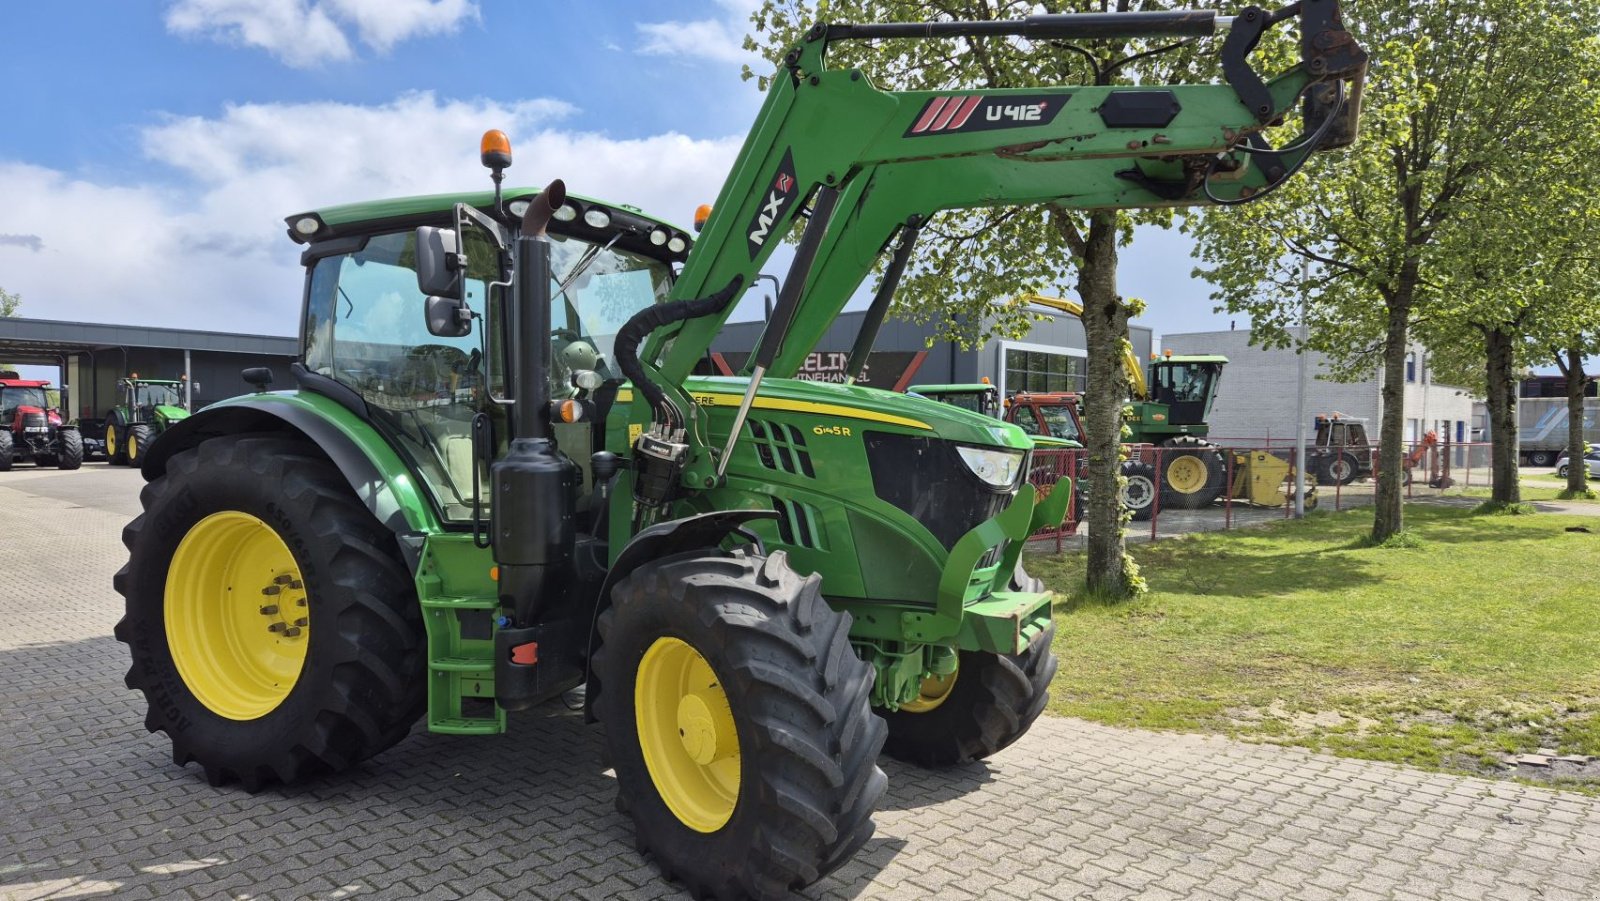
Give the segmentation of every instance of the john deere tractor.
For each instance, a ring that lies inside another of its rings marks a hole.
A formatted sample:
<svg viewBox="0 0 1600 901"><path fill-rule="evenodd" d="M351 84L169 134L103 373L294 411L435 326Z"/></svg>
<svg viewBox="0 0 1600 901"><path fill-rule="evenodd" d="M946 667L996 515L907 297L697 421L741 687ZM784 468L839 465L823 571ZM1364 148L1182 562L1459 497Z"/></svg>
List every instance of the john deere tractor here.
<svg viewBox="0 0 1600 901"><path fill-rule="evenodd" d="M142 379L135 375L117 381L118 404L109 411L105 419L104 452L112 465L138 465L156 437L189 416L184 393L184 385L182 381Z"/></svg>
<svg viewBox="0 0 1600 901"><path fill-rule="evenodd" d="M1341 28L1334 0L1299 4L1304 59L1268 82L1252 73L1246 55L1274 17L1255 11L1231 22L1211 12L1031 17L1026 20L817 26L788 55L699 237L623 205L569 194L558 179L541 190L501 189L510 143L490 131L481 150L495 190L322 208L287 218L306 269L299 356L280 391L271 371L246 371L258 392L211 406L166 430L142 456L144 512L123 533L131 558L114 580L127 605L115 632L134 658L126 681L148 699L147 727L169 735L175 761L252 790L345 769L399 742L420 716L434 733L502 734L509 718L582 685L586 713L603 725L609 761L640 847L697 896L772 898L813 882L850 858L868 837L885 782L879 751L931 768L986 758L1020 738L1043 709L1054 664L1049 594L1017 565L1028 533L1063 515L1067 491L1040 502L1023 479L1032 442L1017 428L953 406L869 388L791 379L883 252L888 272L867 315L870 345L923 224L945 208L1040 203L1097 209L1242 201L1288 177L1311 152L1353 140L1364 55ZM887 93L858 71L827 68L831 42L900 36L1023 35L1039 40L1209 35L1228 23L1227 84ZM762 340L738 377L690 376L778 241L805 223ZM1307 133L1281 153L1266 146L1262 130L1303 106Z"/></svg>

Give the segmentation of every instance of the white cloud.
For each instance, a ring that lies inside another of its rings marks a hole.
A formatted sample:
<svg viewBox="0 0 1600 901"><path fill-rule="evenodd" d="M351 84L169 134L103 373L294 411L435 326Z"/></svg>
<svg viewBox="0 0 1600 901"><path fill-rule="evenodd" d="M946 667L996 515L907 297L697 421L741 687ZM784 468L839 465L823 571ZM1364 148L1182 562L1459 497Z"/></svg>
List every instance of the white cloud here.
<svg viewBox="0 0 1600 901"><path fill-rule="evenodd" d="M500 127L512 136L516 162L507 176L512 185L540 185L559 175L575 193L631 204L672 221L687 222L695 205L715 198L743 136L704 140L670 132L626 141L559 127L572 108L558 101L443 100L423 92L373 107L334 103L235 105L215 117L172 118L143 133L144 152L182 174L179 185L97 183L38 166L0 161L0 234L37 236L40 248L0 242L0 267L7 289L23 294L27 316L290 334L298 312L302 277L296 248L285 235L284 216L330 204L422 193L485 189L490 183L476 156L482 130Z"/></svg>
<svg viewBox="0 0 1600 901"><path fill-rule="evenodd" d="M751 5L745 0L717 0L723 10L723 16L698 20L640 23L635 26L644 40L637 52L647 55L672 57L695 61L710 61L740 63L752 63L758 59L757 54L741 49L748 25Z"/></svg>
<svg viewBox="0 0 1600 901"><path fill-rule="evenodd" d="M354 54L344 26L352 27L364 43L382 53L407 38L452 31L466 18L478 16L476 6L468 0L177 0L169 8L165 19L168 30L181 35L202 36L264 49L288 65L301 68L350 59Z"/></svg>

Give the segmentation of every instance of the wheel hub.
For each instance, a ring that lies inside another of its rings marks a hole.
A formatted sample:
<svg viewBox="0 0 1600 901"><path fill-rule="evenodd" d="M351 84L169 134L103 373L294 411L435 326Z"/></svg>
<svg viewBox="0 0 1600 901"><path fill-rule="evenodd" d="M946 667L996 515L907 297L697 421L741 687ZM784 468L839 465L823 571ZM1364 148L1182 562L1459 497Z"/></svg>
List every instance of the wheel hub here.
<svg viewBox="0 0 1600 901"><path fill-rule="evenodd" d="M240 721L256 719L276 709L292 691L305 664L309 640L309 600L293 554L278 533L259 518L241 511L222 511L203 518L187 531L174 553L168 570L164 602L165 629L174 665L196 699L219 716Z"/></svg>
<svg viewBox="0 0 1600 901"><path fill-rule="evenodd" d="M691 644L674 637L657 637L640 659L634 685L635 721L641 753L652 782L665 805L686 827L709 834L722 828L731 819L738 800L741 760L737 728L728 698L709 663Z"/></svg>
<svg viewBox="0 0 1600 901"><path fill-rule="evenodd" d="M733 725L725 697L713 697L711 692L695 692L684 696L678 706L678 731L684 749L695 762L703 766L723 758L736 749L736 740L728 727ZM719 703L723 710L715 710Z"/></svg>
<svg viewBox="0 0 1600 901"><path fill-rule="evenodd" d="M1186 494L1195 492L1204 487L1206 480L1206 467L1197 457L1185 455L1172 461L1168 468L1168 483L1173 489Z"/></svg>

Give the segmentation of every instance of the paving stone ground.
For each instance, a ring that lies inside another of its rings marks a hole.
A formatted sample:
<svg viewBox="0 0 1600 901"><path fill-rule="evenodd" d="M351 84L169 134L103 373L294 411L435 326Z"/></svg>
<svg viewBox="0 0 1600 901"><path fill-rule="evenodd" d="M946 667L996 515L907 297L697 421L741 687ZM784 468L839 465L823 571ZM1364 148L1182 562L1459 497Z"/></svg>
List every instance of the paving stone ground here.
<svg viewBox="0 0 1600 901"><path fill-rule="evenodd" d="M557 705L516 721L509 736L475 740L417 733L379 758L334 779L256 794L208 787L196 769L172 766L164 737L144 732L140 697L122 687L127 651L109 636L120 609L109 579L124 557L117 535L136 502L138 475L93 464L78 473L16 471L0 475L0 503L7 529L0 541L0 898L513 898L644 899L680 896L633 847L629 825L613 808L614 780L600 763L600 733ZM1134 731L1046 717L1024 739L986 764L934 774L886 762L891 786L875 835L858 858L805 894L810 898L913 898L1590 899L1600 897L1600 799L1197 736Z"/></svg>

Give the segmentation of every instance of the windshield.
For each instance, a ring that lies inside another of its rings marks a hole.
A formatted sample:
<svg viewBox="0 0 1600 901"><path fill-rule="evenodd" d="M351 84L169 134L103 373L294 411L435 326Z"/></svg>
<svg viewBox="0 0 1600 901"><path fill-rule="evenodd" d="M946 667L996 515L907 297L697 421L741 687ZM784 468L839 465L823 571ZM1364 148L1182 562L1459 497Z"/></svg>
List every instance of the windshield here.
<svg viewBox="0 0 1600 901"><path fill-rule="evenodd" d="M484 232L472 227L462 237L468 260L464 291L468 306L486 318L474 319L472 333L456 339L429 334L415 270L415 231L373 235L362 250L319 259L311 272L304 329L305 367L355 390L422 477L448 520L471 520L474 481L486 513L486 473L472 463L471 424L474 415L492 410L489 395L503 396L507 380L501 334L506 291L488 289L499 272L498 250ZM562 297L553 295L551 380L554 397L571 395L570 370L587 369L618 379L611 351L617 331L634 312L666 298L672 281L668 265L621 251L602 250L587 242L552 235L552 296L586 253L590 260Z"/></svg>
<svg viewBox="0 0 1600 901"><path fill-rule="evenodd" d="M18 407L25 406L48 410L50 406L44 387L2 387L0 391L0 416L6 420L7 426Z"/></svg>
<svg viewBox="0 0 1600 901"><path fill-rule="evenodd" d="M1037 411L1051 437L1064 440L1081 441L1079 430L1070 410L1064 405L1040 406Z"/></svg>
<svg viewBox="0 0 1600 901"><path fill-rule="evenodd" d="M177 386L165 384L137 383L134 388L133 406L173 405L177 406L182 404L182 398Z"/></svg>
<svg viewBox="0 0 1600 901"><path fill-rule="evenodd" d="M1216 363L1197 363L1164 364L1157 366L1158 400L1168 403L1206 401L1214 371L1218 368Z"/></svg>

